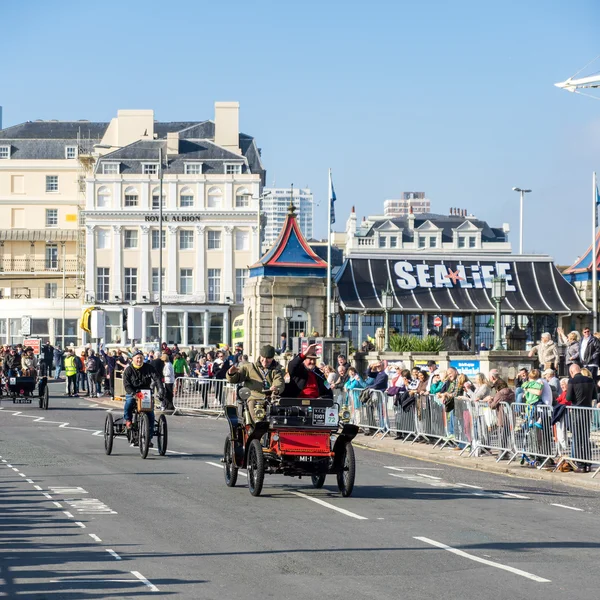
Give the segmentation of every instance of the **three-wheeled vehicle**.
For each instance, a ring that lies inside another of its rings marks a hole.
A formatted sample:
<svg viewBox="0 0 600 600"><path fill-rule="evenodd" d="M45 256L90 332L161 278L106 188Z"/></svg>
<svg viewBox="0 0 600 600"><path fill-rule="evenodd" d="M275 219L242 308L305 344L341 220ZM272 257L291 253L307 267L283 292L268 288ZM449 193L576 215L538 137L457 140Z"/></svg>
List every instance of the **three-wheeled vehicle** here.
<svg viewBox="0 0 600 600"><path fill-rule="evenodd" d="M143 459L147 457L150 445L151 436L149 435L150 421L148 414L152 409L153 400L150 391L138 394L134 407L131 428L126 428L126 420L122 417L114 419L112 414L108 412L105 419L104 432L104 445L106 454L111 455L115 436L125 436L129 443L139 447L140 454ZM154 422L154 435L157 440L159 454L163 456L167 453L168 435L168 427L165 415L161 414Z"/></svg>
<svg viewBox="0 0 600 600"><path fill-rule="evenodd" d="M321 488L327 475L335 475L339 491L346 497L352 494L355 478L355 458L352 442L358 431L358 427L349 423L350 413L346 407L341 407L331 399L285 399L257 401L252 416L247 403L251 391L242 386L237 393L237 406L228 405L225 409L230 431L225 440L223 460L226 486L235 486L240 468L246 468L250 493L254 496L259 496L262 490L265 474L281 474L293 477L310 476L314 487Z"/></svg>
<svg viewBox="0 0 600 600"><path fill-rule="evenodd" d="M13 376L3 377L5 380L5 385L0 386L0 399L11 399L14 404L31 404L34 398L37 397L40 409L47 410L49 405L49 391L46 376L40 376L37 373L32 376Z"/></svg>

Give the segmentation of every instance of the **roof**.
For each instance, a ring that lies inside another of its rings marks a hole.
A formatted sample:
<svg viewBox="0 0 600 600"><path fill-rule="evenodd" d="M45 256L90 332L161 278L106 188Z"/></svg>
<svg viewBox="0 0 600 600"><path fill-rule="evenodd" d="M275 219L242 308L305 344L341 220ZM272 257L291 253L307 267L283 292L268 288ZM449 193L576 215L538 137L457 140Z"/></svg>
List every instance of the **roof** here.
<svg viewBox="0 0 600 600"><path fill-rule="evenodd" d="M295 212L295 206L290 204L284 225L277 239L269 251L256 263L250 267L250 277L261 276L288 276L305 277L309 276L326 277L327 263L318 256L309 245L302 233L298 224Z"/></svg>
<svg viewBox="0 0 600 600"><path fill-rule="evenodd" d="M504 275L507 280L507 294L502 306L502 312L510 314L588 314L589 310L582 302L573 286L563 278L549 257L543 256L519 260L510 255L489 260L420 258L413 260L400 260L396 258L348 258L336 276L341 306L347 311L383 310L382 293L390 282L394 295L393 312L416 313L475 313L494 314L495 304L491 296L491 278L497 275Z"/></svg>
<svg viewBox="0 0 600 600"><path fill-rule="evenodd" d="M563 271L563 275L570 282L591 280L592 276L592 245L590 245L582 256L575 261L575 263ZM598 270L600 266L600 230L596 236L596 261L595 259L596 270Z"/></svg>
<svg viewBox="0 0 600 600"><path fill-rule="evenodd" d="M29 139L33 140L68 139L77 139L78 135L83 138L101 139L108 126L107 122L92 122L84 120L76 121L29 121L2 129L0 131L0 139Z"/></svg>

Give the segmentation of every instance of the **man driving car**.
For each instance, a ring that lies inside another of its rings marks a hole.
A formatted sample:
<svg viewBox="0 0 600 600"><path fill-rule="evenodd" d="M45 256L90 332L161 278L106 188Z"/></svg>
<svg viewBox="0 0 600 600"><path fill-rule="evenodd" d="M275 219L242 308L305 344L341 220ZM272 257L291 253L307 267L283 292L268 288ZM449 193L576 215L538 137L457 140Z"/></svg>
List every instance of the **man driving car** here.
<svg viewBox="0 0 600 600"><path fill-rule="evenodd" d="M261 348L259 359L254 363L248 363L237 365L233 365L227 370L226 377L227 381L235 384L239 383L245 385L251 392L250 397L247 403L250 414L253 419L255 418L254 408L257 400L263 400L270 394L276 396L280 395L284 388L284 382L282 369L274 359L275 353L275 348L270 345L266 345Z"/></svg>
<svg viewBox="0 0 600 600"><path fill-rule="evenodd" d="M134 406L136 402L136 393L143 390L151 390L154 384L158 391L159 398L164 399L164 386L154 367L149 363L144 363L144 356L141 351L137 351L132 358L132 362L126 368L123 374L123 383L126 394L126 398L124 408L124 417L127 429L131 429ZM153 446L151 442L154 432L154 407L152 411L147 413L149 418L150 438L150 447Z"/></svg>

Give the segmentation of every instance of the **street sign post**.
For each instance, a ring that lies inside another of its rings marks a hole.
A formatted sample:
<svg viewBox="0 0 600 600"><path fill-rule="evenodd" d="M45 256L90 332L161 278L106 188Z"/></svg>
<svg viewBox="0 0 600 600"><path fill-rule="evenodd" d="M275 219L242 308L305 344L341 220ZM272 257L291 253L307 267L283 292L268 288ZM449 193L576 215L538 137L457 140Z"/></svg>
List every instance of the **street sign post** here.
<svg viewBox="0 0 600 600"><path fill-rule="evenodd" d="M160 323L161 307L156 305L153 309L153 320L155 325L159 325Z"/></svg>
<svg viewBox="0 0 600 600"><path fill-rule="evenodd" d="M437 327L441 327L442 325L442 318L440 317L435 317L433 321L434 326Z"/></svg>
<svg viewBox="0 0 600 600"><path fill-rule="evenodd" d="M31 335L31 317L29 316L22 316L21 319L21 334L25 337Z"/></svg>

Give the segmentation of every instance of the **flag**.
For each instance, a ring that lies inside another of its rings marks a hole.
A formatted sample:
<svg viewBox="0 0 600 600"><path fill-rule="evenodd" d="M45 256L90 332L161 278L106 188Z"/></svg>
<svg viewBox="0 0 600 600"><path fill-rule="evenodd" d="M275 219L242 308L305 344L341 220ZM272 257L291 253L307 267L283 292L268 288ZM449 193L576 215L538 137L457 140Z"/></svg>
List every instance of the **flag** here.
<svg viewBox="0 0 600 600"><path fill-rule="evenodd" d="M595 188L596 198L596 202L594 210L595 210L595 222L597 228L598 226L598 216L599 210L598 212L598 207L600 204L600 194L597 186L597 184Z"/></svg>
<svg viewBox="0 0 600 600"><path fill-rule="evenodd" d="M331 176L331 171L329 175L330 197L330 224L335 224L335 207L336 195L334 189L333 182Z"/></svg>

